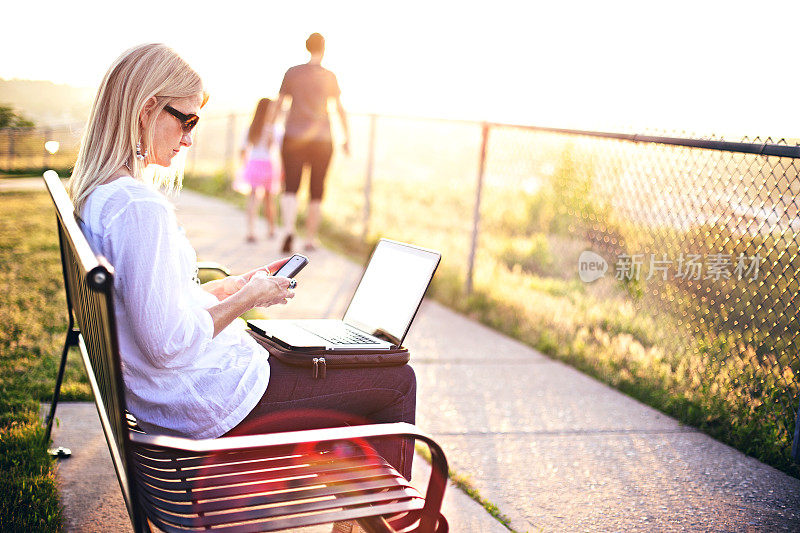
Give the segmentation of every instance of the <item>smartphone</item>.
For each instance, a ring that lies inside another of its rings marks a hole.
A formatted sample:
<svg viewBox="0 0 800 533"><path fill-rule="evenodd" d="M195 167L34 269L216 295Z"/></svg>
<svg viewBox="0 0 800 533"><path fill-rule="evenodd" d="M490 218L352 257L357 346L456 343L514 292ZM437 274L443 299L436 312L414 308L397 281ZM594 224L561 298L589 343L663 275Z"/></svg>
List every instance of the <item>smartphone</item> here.
<svg viewBox="0 0 800 533"><path fill-rule="evenodd" d="M286 263L272 275L277 276L292 278L302 270L308 263L308 258L300 254L294 254Z"/></svg>

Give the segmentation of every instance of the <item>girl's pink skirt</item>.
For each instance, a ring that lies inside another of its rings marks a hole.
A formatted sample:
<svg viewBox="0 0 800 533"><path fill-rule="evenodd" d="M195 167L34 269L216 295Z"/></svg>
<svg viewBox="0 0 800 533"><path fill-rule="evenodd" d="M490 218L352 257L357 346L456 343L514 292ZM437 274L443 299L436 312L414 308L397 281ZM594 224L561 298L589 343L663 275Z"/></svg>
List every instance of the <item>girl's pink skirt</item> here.
<svg viewBox="0 0 800 533"><path fill-rule="evenodd" d="M269 191L271 188L273 176L273 169L271 161L267 160L249 160L244 169L242 175L243 180L253 189L260 188L264 188Z"/></svg>

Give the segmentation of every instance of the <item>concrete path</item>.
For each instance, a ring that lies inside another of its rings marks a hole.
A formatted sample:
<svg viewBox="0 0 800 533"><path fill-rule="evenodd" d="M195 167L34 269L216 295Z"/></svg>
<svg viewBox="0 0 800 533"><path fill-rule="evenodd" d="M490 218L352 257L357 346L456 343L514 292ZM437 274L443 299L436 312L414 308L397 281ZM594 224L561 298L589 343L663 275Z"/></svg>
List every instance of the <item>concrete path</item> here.
<svg viewBox="0 0 800 533"><path fill-rule="evenodd" d="M0 193L5 191L26 190L37 190L44 189L44 183L41 177L32 178L30 177L24 177L20 178L16 177L7 177L3 178L0 178Z"/></svg>
<svg viewBox="0 0 800 533"><path fill-rule="evenodd" d="M453 469L469 478L485 499L495 503L517 531L800 531L800 481L746 456L570 368L431 301L425 301L406 341L419 382L418 425L442 443ZM75 456L61 463L60 473L69 531L116 530L110 501L118 498L117 516L124 512L110 464L102 465L105 443L89 427L97 417L92 406L77 404L60 407L61 427L54 432L57 444L74 447ZM279 257L277 239L244 244L244 213L219 201L184 191L178 202L178 216L201 259L221 261L237 273ZM312 263L298 276L297 296L288 306L270 309L271 317L341 317L362 268L322 248L309 254ZM449 489L445 510L454 532L505 531L503 527L457 489ZM89 476L97 476L98 482L83 481Z"/></svg>

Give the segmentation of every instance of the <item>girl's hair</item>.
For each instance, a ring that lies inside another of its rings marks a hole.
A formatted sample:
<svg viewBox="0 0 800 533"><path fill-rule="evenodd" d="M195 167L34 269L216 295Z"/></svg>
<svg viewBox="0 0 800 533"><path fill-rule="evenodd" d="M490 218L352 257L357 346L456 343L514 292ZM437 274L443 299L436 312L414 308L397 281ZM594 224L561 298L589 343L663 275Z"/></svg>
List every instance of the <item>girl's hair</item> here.
<svg viewBox="0 0 800 533"><path fill-rule="evenodd" d="M81 143L79 154L69 184L69 191L77 213L81 213L86 200L96 187L104 182L122 166L127 166L134 177L171 191L180 189L182 178L182 168L173 168L144 172L146 161L135 158L137 143L141 143L141 153L152 145L155 119L163 108L177 99L195 96L203 92L202 79L175 51L163 44L143 44L127 50L112 64L100 84ZM147 123L141 123L140 115L146 102L152 97L156 97L156 105Z"/></svg>
<svg viewBox="0 0 800 533"><path fill-rule="evenodd" d="M269 107L272 102L269 98L261 98L258 102L247 136L247 140L250 145L257 145L264 131L267 114Z"/></svg>

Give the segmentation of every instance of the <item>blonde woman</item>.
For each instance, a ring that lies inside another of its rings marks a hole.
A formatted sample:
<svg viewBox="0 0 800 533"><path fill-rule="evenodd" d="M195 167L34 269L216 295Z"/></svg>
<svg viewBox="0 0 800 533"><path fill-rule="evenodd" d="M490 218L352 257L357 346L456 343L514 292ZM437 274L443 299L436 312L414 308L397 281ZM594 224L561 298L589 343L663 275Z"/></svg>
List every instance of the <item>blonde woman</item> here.
<svg viewBox="0 0 800 533"><path fill-rule="evenodd" d="M273 358L253 340L237 317L253 307L285 304L293 295L288 278L268 276L285 262L286 258L245 274L201 285L196 280L196 254L176 223L173 206L159 189L179 190L182 174L171 165L178 152L192 145L192 133L206 98L200 76L170 48L160 44L146 44L128 50L113 63L100 85L70 183L70 192L91 241L116 269L114 297L127 406L146 432L197 438L305 429L366 422L414 422L416 381L410 366L330 371L325 380L315 379L306 368L288 366ZM410 479L412 447L406 443L388 442L375 446L385 458Z"/></svg>

